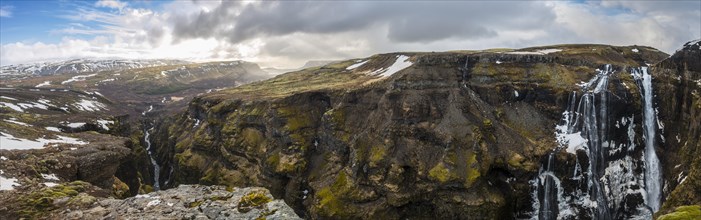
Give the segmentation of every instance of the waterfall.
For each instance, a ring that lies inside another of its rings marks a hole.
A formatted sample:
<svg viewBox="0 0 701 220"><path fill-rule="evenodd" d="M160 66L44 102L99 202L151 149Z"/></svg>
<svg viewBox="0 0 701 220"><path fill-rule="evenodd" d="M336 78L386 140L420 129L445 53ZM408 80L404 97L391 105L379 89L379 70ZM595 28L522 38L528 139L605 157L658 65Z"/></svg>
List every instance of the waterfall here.
<svg viewBox="0 0 701 220"><path fill-rule="evenodd" d="M538 219L552 219L575 218L579 211L569 206L573 204L583 208L594 219L611 219L612 217L602 183L601 184L602 173L606 165L604 154L604 148L609 144L607 140L608 126L608 85L609 77L613 72L611 65L606 65L603 70L597 70L597 74L588 82L580 84L582 91L582 96L578 99L576 90L570 97L567 109L562 115L561 123L556 126L556 139L559 145L548 157L548 161L545 170L541 170L539 177L546 173L556 179L553 169L553 155L562 149L575 155L578 150L587 151L588 167L581 167L578 159L573 172L572 180L580 181L585 180L587 184L583 189L579 189L577 193L568 193L572 196L558 195L553 195L564 190L559 185L547 182L548 177L543 185L535 190L543 191L536 195L543 195L538 198ZM552 207L552 203L559 203L558 207ZM557 190L549 189L556 186ZM550 201L557 197L557 201Z"/></svg>
<svg viewBox="0 0 701 220"><path fill-rule="evenodd" d="M149 157L154 169L154 190L159 190L160 188L159 181L160 167L152 154L151 149L150 135L149 130L152 130L150 129L145 129L144 134L144 140L146 144L146 150L149 156Z"/></svg>
<svg viewBox="0 0 701 220"><path fill-rule="evenodd" d="M144 131L144 141L146 145L146 151L148 154L152 165L154 170L154 176L153 174L154 180L154 190L159 190L160 188L159 179L160 171L160 167L154 157L151 150L150 131L153 128L145 128ZM148 110L143 112L142 115L145 115L144 116L149 112L153 110L153 106L151 105Z"/></svg>
<svg viewBox="0 0 701 220"><path fill-rule="evenodd" d="M621 100L620 96L611 96L608 87L615 88L615 84L611 86L609 79L615 76L611 65L606 65L601 69L597 69L597 74L587 82L578 84L582 90L572 92L560 122L555 127L555 135L558 146L553 149L541 166L538 177L530 182L535 190L531 194L533 201L533 211L530 215L532 219L651 219L653 213L659 210L661 195L661 167L655 151L656 127L657 119L652 100L653 96L651 78L646 67L633 69L631 73L639 89L642 100L643 123L642 128L644 147L636 143L636 128L634 115L621 114L613 115L620 111L609 112L610 97L618 98L615 102ZM567 168L555 165L558 161L554 159L562 150L575 156L575 164L567 163ZM625 84L619 80L612 80L613 82Z"/></svg>
<svg viewBox="0 0 701 220"><path fill-rule="evenodd" d="M544 188L542 209L539 212L539 219L549 220L557 218L559 207L552 207L553 202L557 202L558 198L552 196L556 194L554 190L561 188L555 184L557 179L553 174L554 157L553 159L554 153L550 153L548 157L547 168L546 166L545 172L541 172L539 179L541 184Z"/></svg>
<svg viewBox="0 0 701 220"><path fill-rule="evenodd" d="M647 205L651 208L653 212L657 212L660 208L661 186L662 176L660 172L660 163L655 151L656 123L656 117L652 99L653 98L652 81L651 75L647 71L647 67L641 67L632 70L632 74L641 91L641 95L643 98L643 113L645 154L645 184L647 191Z"/></svg>

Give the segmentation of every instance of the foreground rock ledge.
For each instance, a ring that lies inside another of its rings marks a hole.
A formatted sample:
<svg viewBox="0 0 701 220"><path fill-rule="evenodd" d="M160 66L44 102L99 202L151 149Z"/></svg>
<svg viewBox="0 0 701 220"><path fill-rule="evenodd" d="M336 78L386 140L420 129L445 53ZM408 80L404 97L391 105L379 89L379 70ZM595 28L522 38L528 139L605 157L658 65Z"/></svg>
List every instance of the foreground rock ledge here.
<svg viewBox="0 0 701 220"><path fill-rule="evenodd" d="M122 200L116 199L106 199L95 202L92 207L84 210L65 210L54 217L61 219L300 219L289 206L281 200L275 200L267 189L259 187L237 188L227 188L220 186L182 185L176 188L140 195Z"/></svg>

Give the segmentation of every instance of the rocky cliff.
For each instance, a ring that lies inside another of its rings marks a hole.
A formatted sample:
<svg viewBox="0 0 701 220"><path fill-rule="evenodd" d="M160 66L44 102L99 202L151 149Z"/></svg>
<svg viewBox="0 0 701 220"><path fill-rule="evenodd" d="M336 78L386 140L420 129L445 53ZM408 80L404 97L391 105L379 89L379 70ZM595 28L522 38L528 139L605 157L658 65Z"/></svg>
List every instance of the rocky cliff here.
<svg viewBox="0 0 701 220"><path fill-rule="evenodd" d="M613 190L641 189L645 183L600 183L599 175L577 179L576 168L591 166L591 147L564 149L554 134L567 108L582 97L583 90L606 90L608 134L600 164L601 176L626 175L641 181L647 166L642 159L646 149L643 121L644 94L632 69L648 66L653 78L659 130L653 149L661 159L664 182L662 214L680 205L698 204L698 153L698 81L698 43L692 43L671 57L655 49L641 46L618 47L603 45L561 45L515 50L459 51L436 53L396 53L340 62L281 75L272 79L196 97L183 113L157 124L152 139L161 168L162 184L167 187L186 183L219 184L231 186L264 186L293 206L303 216L314 219L384 218L465 218L501 219L537 217L544 209L533 205L549 198L534 185L548 167L548 161L558 164L550 175L562 181L558 187L566 194L573 195L588 182L626 188L614 189L603 187L600 198L607 202L608 217L635 216L637 207L648 207L645 191L615 196ZM595 200L571 208L572 213L557 213L569 218L594 218L597 204ZM590 85L605 68L607 81L596 89ZM613 143L624 143L630 150L618 152ZM604 172L606 168L622 167L617 174ZM680 171L687 181L677 180ZM579 170L581 175L595 172Z"/></svg>

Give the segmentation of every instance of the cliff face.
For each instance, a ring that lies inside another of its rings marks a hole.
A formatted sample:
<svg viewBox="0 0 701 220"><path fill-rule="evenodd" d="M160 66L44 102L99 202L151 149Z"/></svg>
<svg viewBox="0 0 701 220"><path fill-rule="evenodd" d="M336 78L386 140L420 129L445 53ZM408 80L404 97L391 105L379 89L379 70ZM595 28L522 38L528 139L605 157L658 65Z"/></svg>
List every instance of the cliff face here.
<svg viewBox="0 0 701 220"><path fill-rule="evenodd" d="M669 196L662 208L665 213L671 211L676 207L684 205L701 204L701 61L701 41L697 40L686 44L672 56L666 59L652 69L655 74L657 94L659 106L659 119L664 126L662 137L664 138L660 149L663 153L664 167L665 194Z"/></svg>
<svg viewBox="0 0 701 220"><path fill-rule="evenodd" d="M487 219L529 218L535 212L533 204L543 198L543 193L534 193L533 181L541 175L550 152L555 152L552 160L561 165L551 173L562 180L562 189L567 192L580 187L572 175L575 166L588 166L584 151L567 152L555 141L555 128L570 103L573 91L582 91L582 82L587 82L609 63L613 67L607 86L609 97L608 117L612 119L610 140L622 142L631 138L622 128L613 129L613 123L623 117L632 117L635 122L642 122L642 96L630 69L662 61L667 55L652 48L636 46L620 47L601 45L558 45L547 47L522 49L517 51L461 51L438 53L383 54L363 59L347 61L285 74L272 79L198 97L191 102L187 111L156 126L152 139L161 168L162 185L169 186L186 183L219 184L234 186L265 186L277 197L282 197L300 213L314 219L337 218L469 218L477 216ZM671 74L679 74L678 66L692 58L679 58L675 55L652 68L660 118L666 126L663 134L666 141L656 149L662 159L665 180L672 181L671 169L681 169L694 175L692 161L699 161L692 148L698 148L698 95L694 96L692 81L698 79L698 72L682 77L686 87L673 84ZM678 186L670 182L664 194L669 195L664 210L686 202L688 197L698 197L693 184L686 190L675 191L693 180ZM672 160L678 160L668 152L684 156L681 168L670 168ZM573 217L592 217L584 207L576 208ZM632 147L628 154L636 158L643 154L643 147ZM671 94L686 101L681 104L671 99L661 99L662 94ZM685 119L697 126L674 126L675 121ZM642 135L638 135L629 142L642 146ZM623 203L612 205L620 213L626 212ZM619 160L625 156L612 154L605 161ZM642 125L638 124L630 127L642 134ZM639 167L630 175L643 175ZM682 131L679 142L671 137ZM634 166L642 166L642 161L635 161ZM638 199L630 203L644 203Z"/></svg>

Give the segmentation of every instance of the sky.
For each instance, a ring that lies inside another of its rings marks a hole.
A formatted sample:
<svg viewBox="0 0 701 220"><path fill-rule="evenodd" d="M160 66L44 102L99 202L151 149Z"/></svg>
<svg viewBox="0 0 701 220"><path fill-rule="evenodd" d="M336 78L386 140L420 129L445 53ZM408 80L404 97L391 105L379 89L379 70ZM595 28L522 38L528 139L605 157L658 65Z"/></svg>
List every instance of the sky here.
<svg viewBox="0 0 701 220"><path fill-rule="evenodd" d="M364 57L379 53L410 51L476 50L494 48L519 48L554 44L585 43L652 46L670 54L688 41L701 38L701 0L652 1L617 0L535 1L366 1L275 1L152 0L120 1L116 0L78 1L57 0L53 1L18 1L0 0L0 65L7 65L73 59L77 58L180 59L192 61L243 60L258 63L264 67L293 68L301 66L308 60L334 60Z"/></svg>

